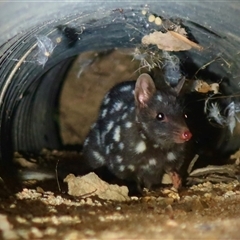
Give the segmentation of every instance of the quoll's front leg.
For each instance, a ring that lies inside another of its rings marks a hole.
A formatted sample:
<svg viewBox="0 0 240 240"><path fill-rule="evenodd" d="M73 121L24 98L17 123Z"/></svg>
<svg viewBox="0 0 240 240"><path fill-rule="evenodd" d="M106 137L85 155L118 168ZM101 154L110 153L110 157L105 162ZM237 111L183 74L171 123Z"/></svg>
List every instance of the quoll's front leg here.
<svg viewBox="0 0 240 240"><path fill-rule="evenodd" d="M171 171L173 172L168 172L169 176L170 175L173 185L174 188L178 190L179 189L182 187L182 179L180 175L175 171Z"/></svg>

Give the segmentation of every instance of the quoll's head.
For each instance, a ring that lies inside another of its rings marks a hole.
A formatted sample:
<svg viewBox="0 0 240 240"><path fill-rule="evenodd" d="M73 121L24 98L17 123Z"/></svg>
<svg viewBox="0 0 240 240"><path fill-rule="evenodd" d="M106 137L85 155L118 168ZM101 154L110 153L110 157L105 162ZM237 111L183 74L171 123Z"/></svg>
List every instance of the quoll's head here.
<svg viewBox="0 0 240 240"><path fill-rule="evenodd" d="M157 90L153 81L151 77L147 74L141 74L138 79L136 83L135 90L135 102L137 111L136 120L139 124L144 134L152 141L157 144L166 144L183 143L191 139L192 135L187 126L185 122L186 115L183 111L180 105L177 100L178 94L185 80L181 80L175 88L167 87Z"/></svg>

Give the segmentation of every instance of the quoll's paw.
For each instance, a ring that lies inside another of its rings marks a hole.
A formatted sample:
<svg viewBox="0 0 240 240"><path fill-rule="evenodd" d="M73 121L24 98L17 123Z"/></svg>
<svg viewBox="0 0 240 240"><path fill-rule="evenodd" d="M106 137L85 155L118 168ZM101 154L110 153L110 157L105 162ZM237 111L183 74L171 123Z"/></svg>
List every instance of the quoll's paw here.
<svg viewBox="0 0 240 240"><path fill-rule="evenodd" d="M174 188L178 190L179 189L182 187L182 179L180 175L176 172L170 172L169 174L171 178L172 182Z"/></svg>

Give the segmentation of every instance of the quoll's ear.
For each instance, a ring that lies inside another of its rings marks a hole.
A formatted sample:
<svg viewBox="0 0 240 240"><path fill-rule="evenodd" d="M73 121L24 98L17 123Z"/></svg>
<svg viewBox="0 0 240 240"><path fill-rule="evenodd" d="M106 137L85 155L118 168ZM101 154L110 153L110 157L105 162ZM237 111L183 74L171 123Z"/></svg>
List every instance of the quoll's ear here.
<svg viewBox="0 0 240 240"><path fill-rule="evenodd" d="M185 77L182 77L180 81L178 82L177 86L174 87L174 89L178 96L185 82Z"/></svg>
<svg viewBox="0 0 240 240"><path fill-rule="evenodd" d="M138 106L144 108L142 107L146 107L149 100L152 97L156 90L156 88L152 78L148 74L144 73L138 77L135 87L135 101Z"/></svg>

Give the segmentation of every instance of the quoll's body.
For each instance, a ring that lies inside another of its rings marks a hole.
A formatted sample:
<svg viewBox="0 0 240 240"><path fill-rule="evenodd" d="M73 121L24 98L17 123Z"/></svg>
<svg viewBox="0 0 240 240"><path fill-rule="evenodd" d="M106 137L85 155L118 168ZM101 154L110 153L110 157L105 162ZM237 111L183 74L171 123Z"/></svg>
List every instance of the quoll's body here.
<svg viewBox="0 0 240 240"><path fill-rule="evenodd" d="M135 181L139 187L145 187L150 188L161 183L164 172L168 172L172 176L173 184L177 189L181 184L181 178L179 175L179 170L184 162L185 142L191 138L191 134L186 126L181 106L177 103L177 95L181 88L182 82L174 89L167 86L159 90L157 90L151 77L147 74L141 74L137 81L126 82L118 84L109 91L103 100L100 110L99 116L96 122L92 127L84 143L83 152L84 157L92 169L99 168L105 166L118 178L131 181Z"/></svg>

